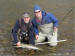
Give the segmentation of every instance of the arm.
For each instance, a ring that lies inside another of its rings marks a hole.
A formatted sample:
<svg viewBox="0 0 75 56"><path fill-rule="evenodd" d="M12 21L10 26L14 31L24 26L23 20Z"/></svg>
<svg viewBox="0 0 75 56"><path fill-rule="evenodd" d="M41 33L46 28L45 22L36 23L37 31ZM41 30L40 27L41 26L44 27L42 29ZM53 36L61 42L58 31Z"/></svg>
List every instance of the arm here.
<svg viewBox="0 0 75 56"><path fill-rule="evenodd" d="M37 24L33 18L32 23L33 27L35 34L35 35L39 35L39 31L38 30Z"/></svg>
<svg viewBox="0 0 75 56"><path fill-rule="evenodd" d="M53 25L54 27L58 27L58 19L52 14L50 14L50 18L54 24Z"/></svg>
<svg viewBox="0 0 75 56"><path fill-rule="evenodd" d="M35 35L36 39L38 39L39 32L38 29L37 24L34 19L33 21L32 19L32 23Z"/></svg>
<svg viewBox="0 0 75 56"><path fill-rule="evenodd" d="M53 23L54 31L57 31L58 29L57 30L58 26L58 19L52 14L50 14L50 19L51 19Z"/></svg>
<svg viewBox="0 0 75 56"><path fill-rule="evenodd" d="M19 21L17 20L15 25L14 26L12 33L14 41L16 44L18 42L17 33L19 29L20 25L19 27Z"/></svg>

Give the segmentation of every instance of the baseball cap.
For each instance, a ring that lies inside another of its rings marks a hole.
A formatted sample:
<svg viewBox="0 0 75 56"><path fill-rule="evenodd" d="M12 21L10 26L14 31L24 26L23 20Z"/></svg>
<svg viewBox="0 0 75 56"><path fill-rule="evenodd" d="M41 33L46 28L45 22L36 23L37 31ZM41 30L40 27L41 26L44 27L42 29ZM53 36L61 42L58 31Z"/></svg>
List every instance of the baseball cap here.
<svg viewBox="0 0 75 56"><path fill-rule="evenodd" d="M25 13L21 16L26 17L30 17L28 13Z"/></svg>
<svg viewBox="0 0 75 56"><path fill-rule="evenodd" d="M33 9L34 9L34 13L35 12L41 11L41 9L39 5L35 5Z"/></svg>

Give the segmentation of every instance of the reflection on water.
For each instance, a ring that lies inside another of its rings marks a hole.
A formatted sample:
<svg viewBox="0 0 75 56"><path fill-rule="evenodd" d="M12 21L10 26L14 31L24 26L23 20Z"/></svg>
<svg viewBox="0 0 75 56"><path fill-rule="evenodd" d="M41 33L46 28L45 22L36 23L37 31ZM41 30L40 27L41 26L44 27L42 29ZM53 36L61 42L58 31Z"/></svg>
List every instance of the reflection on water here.
<svg viewBox="0 0 75 56"><path fill-rule="evenodd" d="M54 56L74 56L74 51L75 53L74 49L75 51L74 45L75 47L74 42L75 44L74 39L74 31L73 26L74 28L74 24L73 21L74 23L72 16L73 18L73 13L72 15L73 10L70 11L71 8L73 8L72 5L73 7L72 3L73 5L72 1L73 2L72 0L43 0L43 2L39 0L33 0L35 1L31 0L0 0L0 55L7 55L11 56L9 55L13 56L26 55L30 55L39 56L37 55L42 56L51 56L49 55ZM59 33L58 31L59 35L59 39L65 39L69 40L67 42L59 43L57 47L50 47L47 45L38 46L45 50L41 51L36 51L30 50L30 51L23 49L17 49L13 48L11 44L12 44L12 40L11 36L12 38L11 34L11 30L15 22L15 20L19 18L20 16L21 18L22 13L25 12L30 12L32 18L33 16L33 9L32 9L35 4L39 4L44 10L49 11L55 15L59 20Z"/></svg>

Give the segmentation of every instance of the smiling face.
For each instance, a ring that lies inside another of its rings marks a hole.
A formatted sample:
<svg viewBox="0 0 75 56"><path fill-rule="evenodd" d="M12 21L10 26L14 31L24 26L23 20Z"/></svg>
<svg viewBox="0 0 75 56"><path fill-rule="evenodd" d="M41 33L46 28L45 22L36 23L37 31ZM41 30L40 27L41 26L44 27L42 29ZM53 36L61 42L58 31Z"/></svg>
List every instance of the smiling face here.
<svg viewBox="0 0 75 56"><path fill-rule="evenodd" d="M40 11L36 11L38 12L34 12L35 15L37 19L41 20L42 18L42 12Z"/></svg>
<svg viewBox="0 0 75 56"><path fill-rule="evenodd" d="M30 17L24 17L24 21L25 23L29 23L30 19Z"/></svg>

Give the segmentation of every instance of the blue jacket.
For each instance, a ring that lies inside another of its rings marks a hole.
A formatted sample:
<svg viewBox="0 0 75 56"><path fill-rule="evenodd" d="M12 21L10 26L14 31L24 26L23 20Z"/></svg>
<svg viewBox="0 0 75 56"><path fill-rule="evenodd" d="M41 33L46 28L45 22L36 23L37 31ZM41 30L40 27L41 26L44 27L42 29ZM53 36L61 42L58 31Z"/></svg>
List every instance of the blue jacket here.
<svg viewBox="0 0 75 56"><path fill-rule="evenodd" d="M38 25L48 24L49 23L53 23L54 28L55 27L58 27L58 21L56 17L51 13L47 13L44 11L42 11L42 19L41 23L36 21L36 20L35 16L32 20L33 27L36 35L39 34L38 27Z"/></svg>
<svg viewBox="0 0 75 56"><path fill-rule="evenodd" d="M17 43L18 42L17 33L20 28L21 28L20 25L19 20L17 20L15 25L14 26L13 30L12 31L13 38L15 43ZM34 30L32 24L29 30L28 29L29 33L29 38L32 38L33 40L34 36ZM21 20L22 24L26 25L26 24L23 19Z"/></svg>

